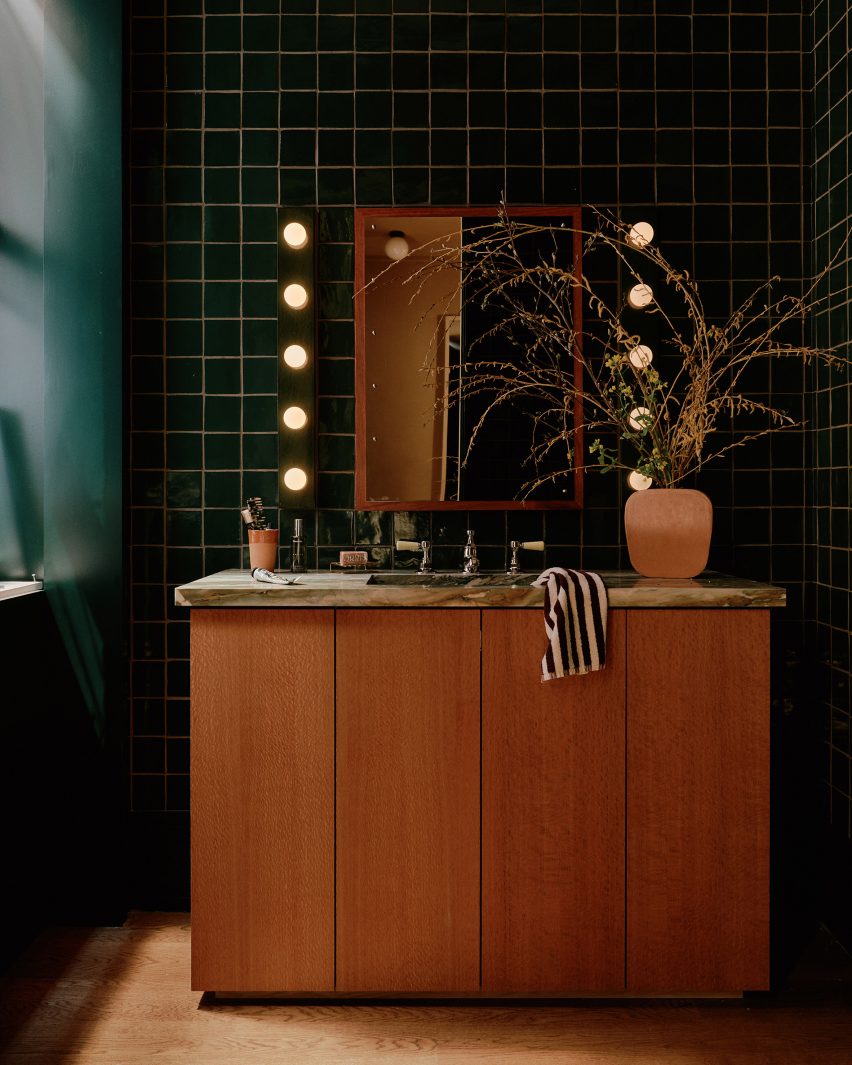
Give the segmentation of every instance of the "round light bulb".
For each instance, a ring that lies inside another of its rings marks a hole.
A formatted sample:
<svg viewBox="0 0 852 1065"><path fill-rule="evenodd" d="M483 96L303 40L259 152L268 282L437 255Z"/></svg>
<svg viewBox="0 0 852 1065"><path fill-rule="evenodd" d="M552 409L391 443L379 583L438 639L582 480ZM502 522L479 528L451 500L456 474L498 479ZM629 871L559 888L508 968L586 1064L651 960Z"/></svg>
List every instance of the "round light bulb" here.
<svg viewBox="0 0 852 1065"><path fill-rule="evenodd" d="M283 293L283 297L286 304L290 307L297 310L304 308L308 301L308 293L304 286L294 283L286 286Z"/></svg>
<svg viewBox="0 0 852 1065"><path fill-rule="evenodd" d="M628 416L628 421L631 428L635 430L641 430L647 426L650 413L647 407L641 406L633 409Z"/></svg>
<svg viewBox="0 0 852 1065"><path fill-rule="evenodd" d="M635 491L640 491L647 490L652 485L652 479L635 470L629 474L627 479L629 487Z"/></svg>
<svg viewBox="0 0 852 1065"><path fill-rule="evenodd" d="M307 483L307 476L304 470L298 467L291 467L285 471L283 479L286 487L293 491L298 491L304 488Z"/></svg>
<svg viewBox="0 0 852 1065"><path fill-rule="evenodd" d="M649 222L641 221L632 225L626 239L631 246L638 248L643 248L653 240L654 234L653 227Z"/></svg>
<svg viewBox="0 0 852 1065"><path fill-rule="evenodd" d="M289 247L295 249L300 249L305 247L308 242L308 234L305 226L297 222L293 222L286 224L283 230L283 236L284 240Z"/></svg>
<svg viewBox="0 0 852 1065"><path fill-rule="evenodd" d="M283 356L284 361L289 368L298 369L302 368L306 365L308 357L306 350L301 345L293 344L287 346L284 351Z"/></svg>
<svg viewBox="0 0 852 1065"><path fill-rule="evenodd" d="M631 350L628 355L629 360L632 366L637 369L644 369L653 361L653 353L651 348L646 345L640 344Z"/></svg>
<svg viewBox="0 0 852 1065"><path fill-rule="evenodd" d="M649 285L641 283L632 287L627 294L627 301L632 308L636 309L641 309L649 305L653 299L653 290Z"/></svg>
<svg viewBox="0 0 852 1065"><path fill-rule="evenodd" d="M294 430L301 429L306 424L307 418L306 412L300 406L290 406L283 411L282 419L285 425L289 428Z"/></svg>
<svg viewBox="0 0 852 1065"><path fill-rule="evenodd" d="M393 260L399 260L404 257L409 253L409 245L402 231L396 230L392 230L389 234L389 238L385 245L385 252L388 257Z"/></svg>

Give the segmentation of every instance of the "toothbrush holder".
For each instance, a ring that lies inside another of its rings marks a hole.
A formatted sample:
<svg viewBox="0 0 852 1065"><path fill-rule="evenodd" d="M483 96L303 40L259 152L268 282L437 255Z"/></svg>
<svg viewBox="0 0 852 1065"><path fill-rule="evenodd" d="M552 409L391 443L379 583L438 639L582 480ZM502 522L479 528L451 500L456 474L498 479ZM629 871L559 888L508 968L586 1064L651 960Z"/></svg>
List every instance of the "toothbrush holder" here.
<svg viewBox="0 0 852 1065"><path fill-rule="evenodd" d="M261 568L273 571L277 568L278 560L279 534L278 530L272 529L255 530L248 529L250 569Z"/></svg>

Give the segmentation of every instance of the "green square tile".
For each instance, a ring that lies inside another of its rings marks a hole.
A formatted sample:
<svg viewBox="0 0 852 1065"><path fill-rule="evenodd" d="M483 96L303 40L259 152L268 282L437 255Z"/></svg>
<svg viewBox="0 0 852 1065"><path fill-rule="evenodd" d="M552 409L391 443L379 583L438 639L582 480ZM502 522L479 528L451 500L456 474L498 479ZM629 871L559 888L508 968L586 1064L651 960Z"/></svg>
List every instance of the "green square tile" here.
<svg viewBox="0 0 852 1065"><path fill-rule="evenodd" d="M240 472L204 472L204 507L233 507L238 509L244 501L241 499L240 488Z"/></svg>
<svg viewBox="0 0 852 1065"><path fill-rule="evenodd" d="M298 92L287 92L281 94L281 125L282 129L312 128L316 126L316 93Z"/></svg>
<svg viewBox="0 0 852 1065"><path fill-rule="evenodd" d="M386 90L391 87L392 77L392 63L390 54L380 53L369 53L356 56L356 82L359 92L366 90Z"/></svg>
<svg viewBox="0 0 852 1065"><path fill-rule="evenodd" d="M194 92L167 92L166 97L166 114L168 126L172 128L179 128L200 129L202 121L202 95L200 91ZM211 123L208 109L207 124Z"/></svg>
<svg viewBox="0 0 852 1065"><path fill-rule="evenodd" d="M356 170L356 201L359 205L386 204L392 200L392 171L388 168L377 168L365 169Z"/></svg>
<svg viewBox="0 0 852 1065"><path fill-rule="evenodd" d="M428 93L408 92L399 92L394 95L394 125L398 127L427 127L429 123L429 97Z"/></svg>
<svg viewBox="0 0 852 1065"><path fill-rule="evenodd" d="M241 93L206 92L205 97L205 124L207 128L239 129L241 121Z"/></svg>
<svg viewBox="0 0 852 1065"><path fill-rule="evenodd" d="M207 52L226 52L239 53L241 49L241 19L237 16L216 16L206 18L205 35L205 48Z"/></svg>
<svg viewBox="0 0 852 1065"><path fill-rule="evenodd" d="M204 387L207 395L232 394L239 394L241 387L241 361L237 358L206 358L204 364Z"/></svg>
<svg viewBox="0 0 852 1065"><path fill-rule="evenodd" d="M202 86L202 63L200 54L179 53L166 56L167 83L170 90L200 90Z"/></svg>
<svg viewBox="0 0 852 1065"><path fill-rule="evenodd" d="M217 320L205 323L204 338L204 355L212 357L237 357L240 353L240 321Z"/></svg>
<svg viewBox="0 0 852 1065"><path fill-rule="evenodd" d="M391 18L386 16L359 15L356 19L355 40L355 46L358 53L371 52L389 52L391 48Z"/></svg>
<svg viewBox="0 0 852 1065"><path fill-rule="evenodd" d="M168 321L166 325L166 354L179 356L198 355L202 354L202 326L200 321Z"/></svg>
<svg viewBox="0 0 852 1065"><path fill-rule="evenodd" d="M438 52L431 55L430 64L431 84L446 89L466 89L468 84L467 56L463 54Z"/></svg>
<svg viewBox="0 0 852 1065"><path fill-rule="evenodd" d="M244 206L242 211L243 239L247 242L268 242L276 239L277 233L277 209L273 207Z"/></svg>
<svg viewBox="0 0 852 1065"><path fill-rule="evenodd" d="M203 50L203 20L199 17L172 17L168 19L167 33L168 31L167 44L169 52L199 52ZM159 20L150 20L155 25L159 25Z"/></svg>
<svg viewBox="0 0 852 1065"><path fill-rule="evenodd" d="M132 435L131 449L133 469L153 469L162 470L165 464L165 438L161 432L137 432Z"/></svg>
<svg viewBox="0 0 852 1065"><path fill-rule="evenodd" d="M396 15L393 24L393 47L395 51L410 51L421 52L429 49L429 20L428 15Z"/></svg>
<svg viewBox="0 0 852 1065"><path fill-rule="evenodd" d="M352 90L354 86L354 57L352 53L323 53L318 56L318 88L323 91Z"/></svg>
<svg viewBox="0 0 852 1065"><path fill-rule="evenodd" d="M275 92L243 92L242 97L242 123L244 127L265 128L277 129L279 124L279 94Z"/></svg>
<svg viewBox="0 0 852 1065"><path fill-rule="evenodd" d="M266 52L273 51L277 53L279 45L279 20L276 15L247 17L243 19L243 51L248 52Z"/></svg>
<svg viewBox="0 0 852 1065"><path fill-rule="evenodd" d="M202 287L201 283L176 281L166 283L166 312L169 317L180 318L197 318L201 316L201 291Z"/></svg>
<svg viewBox="0 0 852 1065"><path fill-rule="evenodd" d="M317 177L317 194L318 202L322 204L349 204L353 202L354 195L353 182L353 171L348 168L329 169L319 170Z"/></svg>
<svg viewBox="0 0 852 1065"><path fill-rule="evenodd" d="M424 55L409 54L404 57L400 57L394 62L393 71L392 85L395 90L403 90L416 89L427 90L429 86L429 63L428 56Z"/></svg>
<svg viewBox="0 0 852 1065"><path fill-rule="evenodd" d="M206 203L215 204L235 204L240 202L240 171L239 167L223 168L206 169L204 179L204 198Z"/></svg>
<svg viewBox="0 0 852 1065"><path fill-rule="evenodd" d="M236 470L240 468L240 436L238 432L230 433L205 433L204 438L205 460L205 469Z"/></svg>
<svg viewBox="0 0 852 1065"><path fill-rule="evenodd" d="M317 121L320 128L352 128L354 108L354 94L347 92L319 92L318 97Z"/></svg>
<svg viewBox="0 0 852 1065"><path fill-rule="evenodd" d="M458 166L467 165L468 137L466 131L454 130L433 130L431 138L431 159L432 165L453 165Z"/></svg>
<svg viewBox="0 0 852 1065"><path fill-rule="evenodd" d="M321 207L318 211L318 238L320 242L335 242L352 243L354 239L354 215L351 208L329 207Z"/></svg>
<svg viewBox="0 0 852 1065"><path fill-rule="evenodd" d="M430 172L430 199L432 203L453 205L467 202L467 169L435 168Z"/></svg>
<svg viewBox="0 0 852 1065"><path fill-rule="evenodd" d="M297 52L315 52L317 47L317 20L315 16L294 15L286 14L281 19L281 49L282 53Z"/></svg>
<svg viewBox="0 0 852 1065"><path fill-rule="evenodd" d="M354 274L354 246L346 244L321 244L318 249L317 259L318 265L318 277L320 281L352 281Z"/></svg>
<svg viewBox="0 0 852 1065"><path fill-rule="evenodd" d="M351 51L354 47L354 19L350 16L328 16L320 15L318 21L317 46L319 51L336 51L347 50Z"/></svg>
<svg viewBox="0 0 852 1065"><path fill-rule="evenodd" d="M354 134L352 130L320 130L318 134L318 162L320 166L352 166L354 159Z"/></svg>
<svg viewBox="0 0 852 1065"><path fill-rule="evenodd" d="M202 208L197 205L188 206L184 205L169 205L166 210L166 236L169 241L201 241Z"/></svg>
<svg viewBox="0 0 852 1065"><path fill-rule="evenodd" d="M321 433L354 433L354 399L337 397L320 397L318 401L317 430Z"/></svg>
<svg viewBox="0 0 852 1065"><path fill-rule="evenodd" d="M164 173L161 167L145 167L143 168L134 168L131 172L131 200L134 204L147 205L159 203L163 197Z"/></svg>
<svg viewBox="0 0 852 1065"><path fill-rule="evenodd" d="M370 128L390 128L393 124L393 116L392 97L390 92L366 91L360 91L356 94L355 107L356 120L355 129Z"/></svg>
<svg viewBox="0 0 852 1065"><path fill-rule="evenodd" d="M277 295L277 284L261 281L255 282L244 282L242 289L242 299L243 315L247 318L271 318L276 315L278 310Z"/></svg>
<svg viewBox="0 0 852 1065"><path fill-rule="evenodd" d="M204 509L204 538L205 546L212 544L232 544L242 536L242 520L239 514L239 496L236 496L229 509Z"/></svg>
<svg viewBox="0 0 852 1065"><path fill-rule="evenodd" d="M201 164L201 134L197 131L183 130L171 131L166 131L166 161L171 166L193 166Z"/></svg>
<svg viewBox="0 0 852 1065"><path fill-rule="evenodd" d="M354 393L354 359L320 358L317 365L318 379L317 390L319 394L330 396L339 395L351 397Z"/></svg>
<svg viewBox="0 0 852 1065"><path fill-rule="evenodd" d="M197 167L187 167L185 168L167 168L165 172L165 198L168 203L179 203L198 202L202 201L201 184L201 169Z"/></svg>
<svg viewBox="0 0 852 1065"><path fill-rule="evenodd" d="M276 394L278 385L278 360L272 357L246 359L243 365L243 389L246 394Z"/></svg>
<svg viewBox="0 0 852 1065"><path fill-rule="evenodd" d="M296 89L315 89L317 85L317 56L313 54L290 54L281 57L280 71L281 83L281 88L285 90Z"/></svg>
<svg viewBox="0 0 852 1065"><path fill-rule="evenodd" d="M317 490L316 497L318 506L328 508L352 508L354 504L354 478L353 474L331 473L320 473L317 477Z"/></svg>
<svg viewBox="0 0 852 1065"><path fill-rule="evenodd" d="M320 319L350 319L354 317L353 300L353 285L346 283L323 283L318 286L317 312Z"/></svg>
<svg viewBox="0 0 852 1065"><path fill-rule="evenodd" d="M204 159L206 167L238 166L240 162L240 135L238 131L207 131L204 135Z"/></svg>
<svg viewBox="0 0 852 1065"><path fill-rule="evenodd" d="M169 393L197 393L201 391L202 385L202 361L200 357L170 357L166 362L166 388Z"/></svg>
<svg viewBox="0 0 852 1065"><path fill-rule="evenodd" d="M201 395L168 395L166 399L166 425L168 431L179 430L200 431L202 427Z"/></svg>
<svg viewBox="0 0 852 1065"><path fill-rule="evenodd" d="M317 456L318 468L324 472L331 471L337 472L354 470L355 457L354 452L354 436L337 436L319 435L317 443Z"/></svg>
<svg viewBox="0 0 852 1065"><path fill-rule="evenodd" d="M239 317L241 309L241 294L239 282L233 282L211 281L204 284L204 314L206 318L234 318Z"/></svg>
<svg viewBox="0 0 852 1065"><path fill-rule="evenodd" d="M317 335L318 339L318 349L320 357L354 357L354 330L352 322L342 321L327 321L318 323Z"/></svg>
<svg viewBox="0 0 852 1065"><path fill-rule="evenodd" d="M265 395L246 395L243 400L243 424L246 432L268 432L277 431L278 425L277 417L278 401L277 395L263 394Z"/></svg>
<svg viewBox="0 0 852 1065"><path fill-rule="evenodd" d="M278 265L278 247L273 244L261 244L249 245L245 244L243 248L243 278L255 280L276 280Z"/></svg>
<svg viewBox="0 0 852 1065"><path fill-rule="evenodd" d="M218 14L224 14L239 13L241 10L241 4L240 0L204 0L204 9L207 15Z"/></svg>
<svg viewBox="0 0 852 1065"><path fill-rule="evenodd" d="M280 76L279 69L280 65L278 51L268 54L246 54L243 58L243 88L247 91L277 91L279 87ZM272 46L277 49L277 44Z"/></svg>
<svg viewBox="0 0 852 1065"><path fill-rule="evenodd" d="M168 466L172 470L200 470L202 465L202 438L200 433L182 432L167 433L166 442L166 454ZM188 503L176 505L194 505Z"/></svg>
<svg viewBox="0 0 852 1065"><path fill-rule="evenodd" d="M161 280L163 276L165 256L163 245L142 245L138 244L132 247L131 264L131 275L134 280Z"/></svg>
<svg viewBox="0 0 852 1065"><path fill-rule="evenodd" d="M278 327L277 318L266 320L243 320L242 325L242 354L248 357L261 356L277 356L277 333Z"/></svg>
<svg viewBox="0 0 852 1065"><path fill-rule="evenodd" d="M236 206L209 206L204 208L204 237L206 241L235 242L240 242L240 209Z"/></svg>
<svg viewBox="0 0 852 1065"><path fill-rule="evenodd" d="M200 546L202 538L201 525L201 510L169 510L166 514L166 543L175 546Z"/></svg>
<svg viewBox="0 0 852 1065"><path fill-rule="evenodd" d="M278 173L277 168L273 167L244 167L242 171L242 201L245 203L278 204Z"/></svg>
<svg viewBox="0 0 852 1065"><path fill-rule="evenodd" d="M260 496L267 508L276 508L278 504L278 472L276 468L268 471L244 471L243 482L243 499L252 496ZM310 526L312 522L306 521L306 527Z"/></svg>
<svg viewBox="0 0 852 1065"><path fill-rule="evenodd" d="M280 138L280 165L285 166L313 166L315 162L316 139L317 135L314 130L284 130Z"/></svg>
<svg viewBox="0 0 852 1065"><path fill-rule="evenodd" d="M324 510L316 512L317 528L317 543L323 545L344 547L353 544L353 510Z"/></svg>
<svg viewBox="0 0 852 1065"><path fill-rule="evenodd" d="M359 167L374 166L389 166L391 162L391 135L389 131L383 130L359 130L355 132L356 154L356 160Z"/></svg>
<svg viewBox="0 0 852 1065"><path fill-rule="evenodd" d="M177 279L201 279L201 244L183 244L173 243L168 246L166 253L166 269L168 278L172 280Z"/></svg>
<svg viewBox="0 0 852 1065"><path fill-rule="evenodd" d="M242 74L241 59L240 54L218 53L210 53L205 56L205 89L215 91L240 90Z"/></svg>
<svg viewBox="0 0 852 1065"><path fill-rule="evenodd" d="M242 438L243 467L253 469L278 469L278 433L253 433L249 432L244 434Z"/></svg>
<svg viewBox="0 0 852 1065"><path fill-rule="evenodd" d="M240 246L235 244L206 244L204 250L204 268L206 280L240 280Z"/></svg>
<svg viewBox="0 0 852 1065"><path fill-rule="evenodd" d="M238 433L241 427L240 414L240 396L207 395L204 404L204 428L206 432L227 433Z"/></svg>
<svg viewBox="0 0 852 1065"><path fill-rule="evenodd" d="M394 199L395 203L425 203L428 197L428 171L420 168L396 168L393 173Z"/></svg>
<svg viewBox="0 0 852 1065"><path fill-rule="evenodd" d="M242 132L242 161L245 166L276 166L278 161L279 136L276 130L247 130Z"/></svg>
<svg viewBox="0 0 852 1065"><path fill-rule="evenodd" d="M457 17L451 14L433 14L431 19L430 34L432 51L439 51L466 52L468 45L468 19L464 17Z"/></svg>
<svg viewBox="0 0 852 1065"><path fill-rule="evenodd" d="M134 505L141 505L162 506L164 490L164 483L162 471L146 471L134 470L131 477L131 498Z"/></svg>
<svg viewBox="0 0 852 1065"><path fill-rule="evenodd" d="M421 166L428 165L429 159L429 134L424 131L403 130L394 132L392 141L393 145L393 161L396 166L416 165Z"/></svg>

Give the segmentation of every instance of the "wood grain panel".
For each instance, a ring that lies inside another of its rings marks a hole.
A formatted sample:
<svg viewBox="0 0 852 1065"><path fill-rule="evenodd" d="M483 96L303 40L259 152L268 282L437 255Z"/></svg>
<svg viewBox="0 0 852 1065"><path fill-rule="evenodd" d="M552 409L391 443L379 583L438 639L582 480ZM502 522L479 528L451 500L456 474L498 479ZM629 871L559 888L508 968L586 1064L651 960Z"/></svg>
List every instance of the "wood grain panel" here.
<svg viewBox="0 0 852 1065"><path fill-rule="evenodd" d="M541 683L540 661L545 649L545 632L539 612L507 610L483 612L483 751L482 896L483 991L497 993L557 993L575 991L617 991L624 986L624 710L625 612L610 611L605 671Z"/></svg>
<svg viewBox="0 0 852 1065"><path fill-rule="evenodd" d="M627 722L628 808L628 989L638 991L754 990L768 988L769 936L769 611L752 609L737 611L701 610L632 611L628 618L628 699Z"/></svg>
<svg viewBox="0 0 852 1065"><path fill-rule="evenodd" d="M333 900L334 622L331 610L206 609L193 611L191 623L192 701L192 988L202 990L328 990L333 988Z"/></svg>
<svg viewBox="0 0 852 1065"><path fill-rule="evenodd" d="M338 610L337 615L337 986L338 991L455 992L477 990L479 979L479 610Z"/></svg>

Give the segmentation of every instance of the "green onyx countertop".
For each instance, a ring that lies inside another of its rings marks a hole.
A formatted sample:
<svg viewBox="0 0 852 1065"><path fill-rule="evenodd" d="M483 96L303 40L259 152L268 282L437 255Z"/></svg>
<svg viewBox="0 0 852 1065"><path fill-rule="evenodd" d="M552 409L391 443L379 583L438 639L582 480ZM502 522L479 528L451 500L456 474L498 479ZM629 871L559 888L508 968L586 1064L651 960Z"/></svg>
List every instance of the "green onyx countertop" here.
<svg viewBox="0 0 852 1065"><path fill-rule="evenodd" d="M281 585L256 582L248 570L229 569L175 588L175 604L187 607L452 607L543 608L544 590L530 586L538 574L531 572L512 576L501 573L482 573L471 577L458 572L421 575L413 571L373 572L310 572L296 576L281 572L281 576L294 579L294 584ZM645 578L632 571L600 571L608 592L609 605L613 608L753 608L784 607L786 600L785 588L708 571L692 579Z"/></svg>

